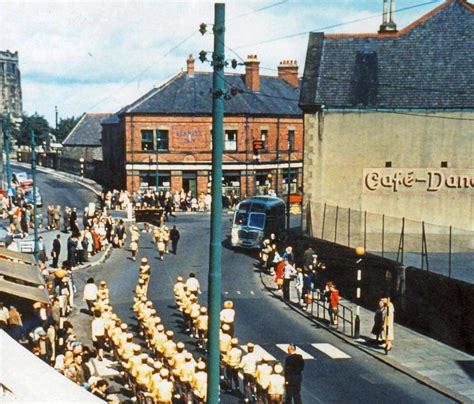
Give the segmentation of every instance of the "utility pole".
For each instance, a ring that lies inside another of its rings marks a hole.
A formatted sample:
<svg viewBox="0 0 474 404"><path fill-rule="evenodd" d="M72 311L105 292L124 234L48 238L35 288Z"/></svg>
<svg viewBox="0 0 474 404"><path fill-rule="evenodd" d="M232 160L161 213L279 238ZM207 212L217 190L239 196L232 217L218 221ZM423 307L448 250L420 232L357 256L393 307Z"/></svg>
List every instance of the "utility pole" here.
<svg viewBox="0 0 474 404"><path fill-rule="evenodd" d="M291 156L293 141L293 136L294 134L292 130L288 131L288 162L287 183L287 224L286 228L288 233L290 230L290 206L291 184Z"/></svg>
<svg viewBox="0 0 474 404"><path fill-rule="evenodd" d="M38 260L39 247L38 244L38 220L37 203L37 199L36 166L36 160L35 139L34 130L32 129L30 134L31 156L31 164L33 184L33 198L34 220L34 255L37 262Z"/></svg>
<svg viewBox="0 0 474 404"><path fill-rule="evenodd" d="M225 13L225 3L215 3L215 17L213 29L214 35L214 50L212 59L213 71L213 89L212 93L213 99L212 110L213 114L212 131L212 173L211 194L212 198L211 211L211 225L209 271L208 282L209 286L208 299L209 315L208 368L207 404L219 404L220 356L219 345L221 298L221 289L222 275L221 271L222 239L222 175L223 139L224 98L225 94L224 83L224 75L225 57L224 53Z"/></svg>
<svg viewBox="0 0 474 404"><path fill-rule="evenodd" d="M159 154L160 140L159 135L160 137L160 132L158 131L159 132L155 132L156 146L156 185L156 192L158 192L159 182L159 168L158 164L159 160Z"/></svg>
<svg viewBox="0 0 474 404"><path fill-rule="evenodd" d="M58 108L59 107L55 106L55 128L57 131L58 127Z"/></svg>
<svg viewBox="0 0 474 404"><path fill-rule="evenodd" d="M10 196L11 180L11 176L10 153L10 146L9 123L9 117L6 113L3 116L3 122L2 122L5 147L6 158L5 171L7 186L7 195Z"/></svg>

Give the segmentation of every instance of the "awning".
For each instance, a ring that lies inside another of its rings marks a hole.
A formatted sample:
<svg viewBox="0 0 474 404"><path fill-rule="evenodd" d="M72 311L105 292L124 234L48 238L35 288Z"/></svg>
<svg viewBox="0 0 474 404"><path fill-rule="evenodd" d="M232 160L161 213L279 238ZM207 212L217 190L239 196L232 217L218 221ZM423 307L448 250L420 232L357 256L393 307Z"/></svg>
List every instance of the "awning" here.
<svg viewBox="0 0 474 404"><path fill-rule="evenodd" d="M5 280L3 276L0 276L0 293L3 293L31 300L35 302L37 301L43 303L50 303L49 295L45 288L41 288L23 285L13 282Z"/></svg>
<svg viewBox="0 0 474 404"><path fill-rule="evenodd" d="M28 283L34 285L44 285L44 280L42 275L39 270L36 266L21 264L9 261L4 260L0 260L0 276L3 276L17 279Z"/></svg>
<svg viewBox="0 0 474 404"><path fill-rule="evenodd" d="M21 403L31 402L54 403L105 403L55 370L18 343L2 330L0 330L0 356L2 363L0 367L0 393L2 388L8 392L7 396L1 398L2 402Z"/></svg>
<svg viewBox="0 0 474 404"><path fill-rule="evenodd" d="M36 263L35 259L33 255L26 254L10 250L6 248L0 247L0 259L4 259L27 264L31 265L35 265Z"/></svg>

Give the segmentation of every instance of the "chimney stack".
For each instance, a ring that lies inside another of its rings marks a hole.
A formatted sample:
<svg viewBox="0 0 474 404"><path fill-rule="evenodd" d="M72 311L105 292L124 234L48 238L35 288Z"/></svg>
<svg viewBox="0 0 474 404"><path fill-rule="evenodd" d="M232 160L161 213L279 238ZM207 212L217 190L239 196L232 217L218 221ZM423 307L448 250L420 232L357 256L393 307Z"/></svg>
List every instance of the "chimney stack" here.
<svg viewBox="0 0 474 404"><path fill-rule="evenodd" d="M190 54L187 60L187 73L189 77L194 77L194 65L195 59L194 59L192 54Z"/></svg>
<svg viewBox="0 0 474 404"><path fill-rule="evenodd" d="M246 67L245 78L245 82L248 87L254 92L260 92L260 84L259 65L260 63L257 58L257 55L248 55L247 60L245 63Z"/></svg>
<svg viewBox="0 0 474 404"><path fill-rule="evenodd" d="M390 7L388 12L387 7L388 0L383 0L383 20L382 24L379 29L378 33L380 34L387 33L394 33L398 32L397 30L396 23L395 23L393 18L394 10L394 1L396 0L390 0Z"/></svg>
<svg viewBox="0 0 474 404"><path fill-rule="evenodd" d="M278 76L284 80L288 83L293 87L298 88L298 66L296 60L283 60L278 67Z"/></svg>

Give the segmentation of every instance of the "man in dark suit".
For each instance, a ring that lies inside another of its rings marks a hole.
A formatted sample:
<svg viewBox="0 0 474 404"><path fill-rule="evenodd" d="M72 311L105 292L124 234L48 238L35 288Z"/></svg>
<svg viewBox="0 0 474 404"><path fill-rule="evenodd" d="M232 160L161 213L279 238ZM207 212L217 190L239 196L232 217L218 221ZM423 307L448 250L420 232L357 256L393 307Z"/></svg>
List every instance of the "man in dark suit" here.
<svg viewBox="0 0 474 404"><path fill-rule="evenodd" d="M301 355L296 353L296 346L293 344L289 344L287 351L289 355L285 361L285 375L286 395L285 404L291 404L293 403L298 404L302 404L300 392L301 390L302 376L302 372L305 366L303 358Z"/></svg>
<svg viewBox="0 0 474 404"><path fill-rule="evenodd" d="M58 262L61 249L60 235L58 234L54 240L53 239L52 252L52 257L53 261L51 266L54 268L58 268Z"/></svg>
<svg viewBox="0 0 474 404"><path fill-rule="evenodd" d="M178 230L177 231L176 226L173 226L173 228L170 232L170 238L172 245L172 252L175 256L177 253L177 248L178 242L180 238L180 234Z"/></svg>

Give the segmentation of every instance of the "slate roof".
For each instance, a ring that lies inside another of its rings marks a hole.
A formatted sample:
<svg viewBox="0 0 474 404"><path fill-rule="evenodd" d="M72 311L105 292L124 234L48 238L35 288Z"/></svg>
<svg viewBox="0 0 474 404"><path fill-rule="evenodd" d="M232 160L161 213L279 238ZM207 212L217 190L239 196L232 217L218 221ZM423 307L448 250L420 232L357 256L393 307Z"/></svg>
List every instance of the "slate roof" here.
<svg viewBox="0 0 474 404"><path fill-rule="evenodd" d="M397 33L383 34L338 34L310 33L300 101L301 108L313 108L322 105L331 108L378 108L401 109L474 109L474 6L464 0L449 0Z"/></svg>
<svg viewBox="0 0 474 404"><path fill-rule="evenodd" d="M76 125L63 142L63 146L101 146L101 139L102 129L101 122L113 114L107 113L84 113Z"/></svg>
<svg viewBox="0 0 474 404"><path fill-rule="evenodd" d="M204 72L195 72L192 78L185 72L181 72L172 78L160 87L152 90L141 98L117 113L188 115L210 115L212 111L212 98L210 93L212 88L212 73ZM266 116L301 116L301 111L298 106L299 94L299 88L295 88L279 77L260 75L260 92L253 92L245 85L245 75L237 74L225 74L225 85L228 90L233 87L244 91L225 101L225 115L239 115L248 114Z"/></svg>

